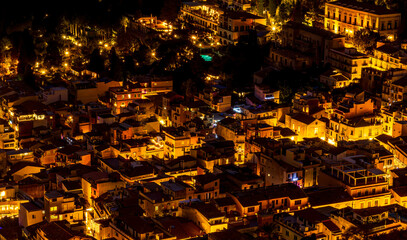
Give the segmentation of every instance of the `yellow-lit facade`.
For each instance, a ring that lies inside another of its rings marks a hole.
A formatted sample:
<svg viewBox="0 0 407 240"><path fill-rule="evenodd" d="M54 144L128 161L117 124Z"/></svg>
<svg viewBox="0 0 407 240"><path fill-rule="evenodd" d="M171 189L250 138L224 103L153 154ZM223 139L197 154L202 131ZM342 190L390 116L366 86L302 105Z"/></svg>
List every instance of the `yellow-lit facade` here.
<svg viewBox="0 0 407 240"><path fill-rule="evenodd" d="M396 38L397 36L398 29L401 23L401 14L399 13L388 10L384 7L380 7L359 3L356 1L342 0L325 3L325 8L324 25L327 30L351 37L353 37L355 32L363 28L368 28L392 40Z"/></svg>

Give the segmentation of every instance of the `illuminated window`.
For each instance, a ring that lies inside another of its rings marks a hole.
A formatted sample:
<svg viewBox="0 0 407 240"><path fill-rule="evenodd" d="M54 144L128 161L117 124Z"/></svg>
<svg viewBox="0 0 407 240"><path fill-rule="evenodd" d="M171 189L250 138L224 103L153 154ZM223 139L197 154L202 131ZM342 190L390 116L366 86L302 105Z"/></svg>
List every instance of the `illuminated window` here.
<svg viewBox="0 0 407 240"><path fill-rule="evenodd" d="M50 207L50 211L52 212L57 211L57 206L53 206L55 207Z"/></svg>

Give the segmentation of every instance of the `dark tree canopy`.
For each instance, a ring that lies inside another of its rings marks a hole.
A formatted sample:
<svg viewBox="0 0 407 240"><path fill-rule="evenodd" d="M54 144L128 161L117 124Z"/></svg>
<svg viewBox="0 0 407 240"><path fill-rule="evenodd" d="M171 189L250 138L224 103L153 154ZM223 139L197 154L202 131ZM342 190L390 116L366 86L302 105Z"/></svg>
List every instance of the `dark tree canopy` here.
<svg viewBox="0 0 407 240"><path fill-rule="evenodd" d="M100 49L98 48L96 48L92 53L90 57L89 66L88 64L88 69L97 73L101 74L104 70L104 60L103 58L100 54Z"/></svg>

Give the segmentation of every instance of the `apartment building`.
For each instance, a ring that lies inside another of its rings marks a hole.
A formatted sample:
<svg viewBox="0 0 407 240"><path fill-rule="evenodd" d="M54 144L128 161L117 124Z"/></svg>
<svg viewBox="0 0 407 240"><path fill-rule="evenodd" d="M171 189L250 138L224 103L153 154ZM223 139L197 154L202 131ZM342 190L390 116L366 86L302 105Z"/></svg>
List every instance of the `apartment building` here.
<svg viewBox="0 0 407 240"><path fill-rule="evenodd" d="M341 48L337 49L330 49L329 56L329 61L331 64L332 68L339 70L340 72L350 80L359 79L361 78L362 68L369 66L370 62L369 57L366 55L357 51L355 48Z"/></svg>
<svg viewBox="0 0 407 240"><path fill-rule="evenodd" d="M45 194L44 198L44 202L45 218L48 222L66 220L71 223L81 221L84 219L84 209L75 198L75 196L67 193L63 193L56 191L52 191Z"/></svg>
<svg viewBox="0 0 407 240"><path fill-rule="evenodd" d="M219 39L222 44L231 44L236 45L240 39L244 36L249 36L249 31L254 29L256 22L259 22L264 19L264 18L245 12L236 12L228 11L221 15L219 19L219 28L218 35Z"/></svg>
<svg viewBox="0 0 407 240"><path fill-rule="evenodd" d="M210 31L217 34L218 28L220 15L224 12L221 8L217 7L216 5L209 2L195 2L189 1L191 2L183 2L180 10L180 14L179 18L184 21L196 27L201 29Z"/></svg>
<svg viewBox="0 0 407 240"><path fill-rule="evenodd" d="M351 162L338 165L333 165L326 169L320 172L319 179L320 186L331 187L344 187L349 195L353 198L353 209L361 209L371 207L386 206L390 204L391 194L389 190L389 184L387 174L380 170L375 168L368 169L356 164L350 163Z"/></svg>
<svg viewBox="0 0 407 240"><path fill-rule="evenodd" d="M327 63L328 61L329 50L333 48L335 49L344 47L345 37L341 35L322 29L314 27L310 27L303 24L290 21L283 26L281 33L282 45L285 47L289 47L297 50L303 53L310 53L313 57L311 62L318 63Z"/></svg>
<svg viewBox="0 0 407 240"><path fill-rule="evenodd" d="M386 9L385 7L377 6L376 5L349 0L337 0L339 1L327 2L325 5L325 11L324 24L326 29L332 32L341 34L353 37L355 32L363 28L369 28L383 36L387 37L390 40L396 39L401 20L401 14L395 11Z"/></svg>

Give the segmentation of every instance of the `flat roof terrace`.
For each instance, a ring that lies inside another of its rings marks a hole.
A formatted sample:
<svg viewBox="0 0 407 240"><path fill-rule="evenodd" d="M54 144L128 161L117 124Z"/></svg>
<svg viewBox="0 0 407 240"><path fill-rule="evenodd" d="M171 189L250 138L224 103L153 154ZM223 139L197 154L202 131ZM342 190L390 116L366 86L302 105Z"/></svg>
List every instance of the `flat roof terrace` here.
<svg viewBox="0 0 407 240"><path fill-rule="evenodd" d="M387 182L386 177L386 173L378 169L373 168L371 169L367 169L355 164L345 164L347 165L332 166L329 172L331 176L336 178L340 180L346 184L350 186L360 186Z"/></svg>

